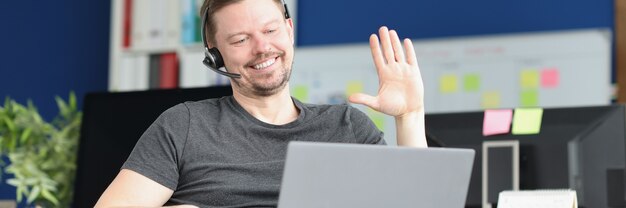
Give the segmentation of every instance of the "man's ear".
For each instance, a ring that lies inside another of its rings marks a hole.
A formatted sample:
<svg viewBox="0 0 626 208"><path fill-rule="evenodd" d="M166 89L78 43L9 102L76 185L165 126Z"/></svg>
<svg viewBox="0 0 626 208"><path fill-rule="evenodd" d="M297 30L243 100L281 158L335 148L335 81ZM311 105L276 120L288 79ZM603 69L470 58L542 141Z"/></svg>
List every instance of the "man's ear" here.
<svg viewBox="0 0 626 208"><path fill-rule="evenodd" d="M294 31L294 24L292 18L288 18L290 19L286 19L288 28L289 37L291 38L292 44L295 44Z"/></svg>

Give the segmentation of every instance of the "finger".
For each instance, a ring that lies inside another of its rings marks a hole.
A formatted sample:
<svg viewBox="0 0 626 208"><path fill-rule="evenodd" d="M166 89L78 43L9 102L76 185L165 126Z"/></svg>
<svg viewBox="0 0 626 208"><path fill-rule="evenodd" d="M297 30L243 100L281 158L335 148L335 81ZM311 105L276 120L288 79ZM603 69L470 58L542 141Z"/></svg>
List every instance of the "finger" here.
<svg viewBox="0 0 626 208"><path fill-rule="evenodd" d="M392 30L388 33L390 33L390 36L393 49L395 57L395 61L400 62L404 62L405 60L405 55L402 47L402 43L401 43L398 35L396 31L394 30Z"/></svg>
<svg viewBox="0 0 626 208"><path fill-rule="evenodd" d="M384 65L384 60L380 47L379 41L377 35L373 34L370 37L370 47L373 60L376 67L378 69L382 68Z"/></svg>
<svg viewBox="0 0 626 208"><path fill-rule="evenodd" d="M366 94L360 93L355 93L348 98L349 102L357 104L362 104L367 106L375 110L379 109L379 105L376 98L372 96Z"/></svg>
<svg viewBox="0 0 626 208"><path fill-rule="evenodd" d="M389 31L387 27L384 26L379 29L380 40L382 48L382 52L384 56L386 63L389 63L395 61L394 53L390 39Z"/></svg>
<svg viewBox="0 0 626 208"><path fill-rule="evenodd" d="M406 59L408 64L413 65L417 65L417 60L414 48L411 40L407 38L405 39L404 40L404 48L406 51Z"/></svg>

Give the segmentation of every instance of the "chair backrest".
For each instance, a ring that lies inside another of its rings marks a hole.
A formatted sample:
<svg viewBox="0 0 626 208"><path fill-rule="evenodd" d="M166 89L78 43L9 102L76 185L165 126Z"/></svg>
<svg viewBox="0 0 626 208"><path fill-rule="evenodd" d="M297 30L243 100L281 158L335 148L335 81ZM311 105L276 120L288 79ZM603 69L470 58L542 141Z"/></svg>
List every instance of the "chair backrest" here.
<svg viewBox="0 0 626 208"><path fill-rule="evenodd" d="M168 108L185 101L192 101L225 96L233 94L230 86L186 89L156 90L133 92L109 93L105 92L97 93L90 93L85 96L83 107L83 120L81 126L81 132L78 156L73 207L93 207L100 196L117 174L138 140L143 133L160 114Z"/></svg>

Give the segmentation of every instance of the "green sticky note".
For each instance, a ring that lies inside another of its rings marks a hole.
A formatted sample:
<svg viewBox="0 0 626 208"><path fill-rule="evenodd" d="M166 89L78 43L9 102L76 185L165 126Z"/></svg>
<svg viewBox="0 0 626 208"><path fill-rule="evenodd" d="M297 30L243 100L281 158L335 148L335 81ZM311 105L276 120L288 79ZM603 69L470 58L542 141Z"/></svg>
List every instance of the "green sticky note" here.
<svg viewBox="0 0 626 208"><path fill-rule="evenodd" d="M480 78L478 74L469 74L464 76L464 90L470 92L478 91L480 86Z"/></svg>
<svg viewBox="0 0 626 208"><path fill-rule="evenodd" d="M308 95L309 89L308 91L308 86L302 85L298 85L293 88L293 96L298 100L302 102L308 102Z"/></svg>
<svg viewBox="0 0 626 208"><path fill-rule="evenodd" d="M539 101L538 95L538 91L536 90L525 90L520 93L520 105L523 107L533 107L538 106L538 99Z"/></svg>
<svg viewBox="0 0 626 208"><path fill-rule="evenodd" d="M457 83L457 76L455 75L444 75L440 77L440 92L445 93L453 93L457 91L458 90Z"/></svg>
<svg viewBox="0 0 626 208"><path fill-rule="evenodd" d="M499 108L500 106L500 93L496 91L489 91L491 92L486 92L482 94L481 106L485 109L494 108Z"/></svg>
<svg viewBox="0 0 626 208"><path fill-rule="evenodd" d="M356 93L360 93L363 92L363 86L364 86L362 81L350 81L347 86L346 89L346 95L349 96Z"/></svg>
<svg viewBox="0 0 626 208"><path fill-rule="evenodd" d="M515 110L514 114L513 123L512 134L517 135L538 134L540 131L542 119L543 109L539 108L519 108Z"/></svg>
<svg viewBox="0 0 626 208"><path fill-rule="evenodd" d="M528 69L526 70L522 70L520 76L520 84L522 89L537 89L539 86L539 74L537 70L532 69Z"/></svg>
<svg viewBox="0 0 626 208"><path fill-rule="evenodd" d="M384 118L384 114L381 113L370 109L367 114L370 119L372 120L375 125L380 131L384 131L384 123L385 125Z"/></svg>

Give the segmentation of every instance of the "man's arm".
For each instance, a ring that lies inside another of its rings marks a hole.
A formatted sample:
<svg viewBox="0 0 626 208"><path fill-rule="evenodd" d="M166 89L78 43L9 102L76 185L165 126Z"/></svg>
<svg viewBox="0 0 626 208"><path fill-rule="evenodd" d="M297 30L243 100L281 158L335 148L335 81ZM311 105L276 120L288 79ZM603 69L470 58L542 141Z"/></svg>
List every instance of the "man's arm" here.
<svg viewBox="0 0 626 208"><path fill-rule="evenodd" d="M101 196L95 206L96 207L160 207L173 195L173 190L170 189L136 172L123 168ZM178 207L196 207L194 206L175 206Z"/></svg>
<svg viewBox="0 0 626 208"><path fill-rule="evenodd" d="M353 95L349 97L350 102L366 105L375 110L395 117L397 133L397 143L402 146L423 147L427 147L425 134L424 115L424 95L423 84L413 45L409 39L404 39L404 48L395 30L390 30L386 27L381 27L379 31L380 41L377 35L373 34L370 37L370 47L379 78L379 88L377 97L359 93Z"/></svg>

